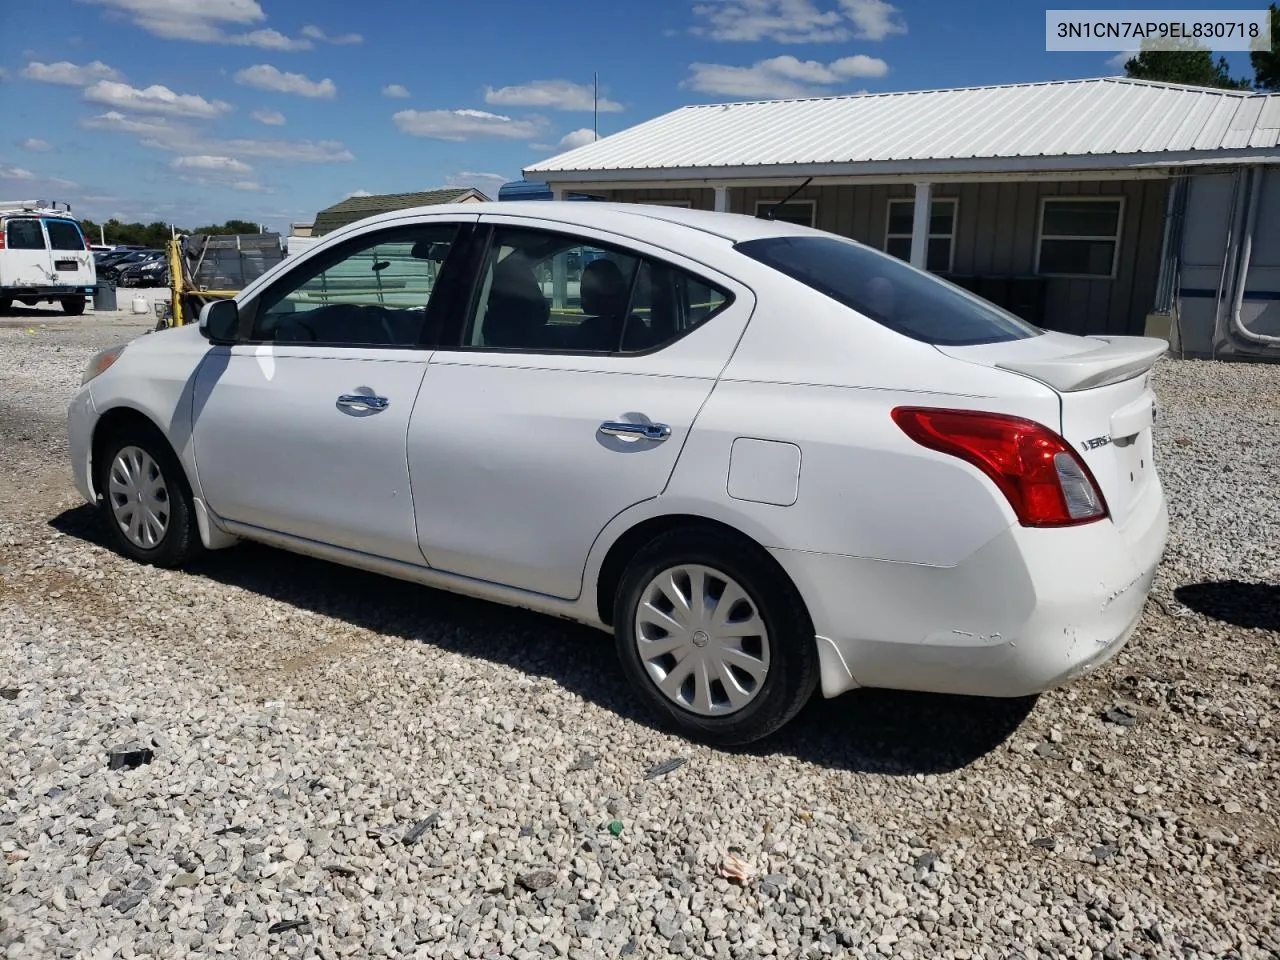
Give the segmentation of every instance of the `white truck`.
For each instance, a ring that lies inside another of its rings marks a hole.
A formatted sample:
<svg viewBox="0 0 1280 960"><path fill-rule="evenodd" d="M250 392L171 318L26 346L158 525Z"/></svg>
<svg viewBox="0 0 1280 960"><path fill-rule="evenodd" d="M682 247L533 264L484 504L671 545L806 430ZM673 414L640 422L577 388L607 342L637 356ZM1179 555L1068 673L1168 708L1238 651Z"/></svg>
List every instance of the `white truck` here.
<svg viewBox="0 0 1280 960"><path fill-rule="evenodd" d="M8 313L15 301L31 306L43 301L59 303L67 315L83 314L88 299L96 289L96 270L92 251L79 222L71 216L69 204L56 201L0 201L0 314Z"/></svg>

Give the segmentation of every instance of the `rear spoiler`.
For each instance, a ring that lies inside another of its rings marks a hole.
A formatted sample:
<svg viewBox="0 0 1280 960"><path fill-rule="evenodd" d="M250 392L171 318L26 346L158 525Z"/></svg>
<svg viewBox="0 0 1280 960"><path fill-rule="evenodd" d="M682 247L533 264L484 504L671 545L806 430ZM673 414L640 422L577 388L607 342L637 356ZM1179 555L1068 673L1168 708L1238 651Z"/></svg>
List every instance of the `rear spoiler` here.
<svg viewBox="0 0 1280 960"><path fill-rule="evenodd" d="M1134 336L1120 336L1108 337L1092 336L1084 339L1097 340L1101 344L1096 348L1053 358L1006 361L996 363L996 367L1037 379L1060 392L1081 391L1127 380L1140 375L1151 369L1155 362L1168 351L1168 342L1158 338Z"/></svg>

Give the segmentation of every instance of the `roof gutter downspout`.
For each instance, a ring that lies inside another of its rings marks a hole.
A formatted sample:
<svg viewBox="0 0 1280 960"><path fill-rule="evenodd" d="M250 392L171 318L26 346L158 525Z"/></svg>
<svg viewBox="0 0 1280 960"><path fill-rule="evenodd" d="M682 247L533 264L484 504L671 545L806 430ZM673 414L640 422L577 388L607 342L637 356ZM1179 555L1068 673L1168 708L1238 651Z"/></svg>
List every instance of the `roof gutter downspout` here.
<svg viewBox="0 0 1280 960"><path fill-rule="evenodd" d="M1256 216L1263 185L1266 168L1259 166L1250 171L1251 178L1249 186L1245 222L1242 240L1242 247L1237 268L1232 300L1231 323L1235 332L1246 339L1255 343L1273 345L1280 344L1280 336L1259 334L1247 329L1241 318L1241 313L1251 258L1253 238L1256 227Z"/></svg>
<svg viewBox="0 0 1280 960"><path fill-rule="evenodd" d="M1232 186L1225 240L1225 249L1215 301L1214 319L1211 341L1211 356L1216 359L1217 339L1224 328L1226 303L1230 294L1229 282L1234 273L1240 225L1244 212L1244 192L1241 188L1242 182L1247 179L1249 172L1246 168L1236 169L1232 177Z"/></svg>

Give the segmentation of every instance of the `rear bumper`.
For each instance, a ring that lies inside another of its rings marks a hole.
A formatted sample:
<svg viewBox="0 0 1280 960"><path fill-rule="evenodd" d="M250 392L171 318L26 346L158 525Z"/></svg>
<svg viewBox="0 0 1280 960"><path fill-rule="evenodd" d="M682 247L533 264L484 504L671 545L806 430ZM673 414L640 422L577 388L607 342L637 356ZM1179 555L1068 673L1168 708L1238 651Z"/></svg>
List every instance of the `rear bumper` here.
<svg viewBox="0 0 1280 960"><path fill-rule="evenodd" d="M6 298L39 300L60 298L70 296L92 296L96 288L91 285L49 285L36 287L13 287L0 289L0 295Z"/></svg>
<svg viewBox="0 0 1280 960"><path fill-rule="evenodd" d="M996 697L1022 697L1061 685L1105 662L1125 645L1140 617L1167 539L1168 513L1158 479L1120 528L1109 520L1069 529L1010 528L958 565L944 568L784 550L771 551L795 581L809 608L818 638L824 696L831 697L858 685Z"/></svg>

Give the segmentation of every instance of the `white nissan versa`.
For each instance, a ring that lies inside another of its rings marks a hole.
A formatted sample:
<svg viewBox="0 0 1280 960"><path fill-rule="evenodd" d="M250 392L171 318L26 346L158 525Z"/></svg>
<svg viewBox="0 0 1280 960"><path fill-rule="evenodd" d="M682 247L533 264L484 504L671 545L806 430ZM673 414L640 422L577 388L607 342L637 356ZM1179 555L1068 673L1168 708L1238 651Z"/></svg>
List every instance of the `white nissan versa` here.
<svg viewBox="0 0 1280 960"><path fill-rule="evenodd" d="M346 227L255 281L234 299L206 305L199 323L142 336L94 357L69 408L70 450L79 491L99 508L113 544L132 559L172 567L243 538L582 622L614 632L623 669L642 699L689 736L723 745L757 740L791 719L818 685L828 698L860 685L1016 698L1056 686L1109 659L1134 631L1166 541L1167 510L1153 461L1151 368L1167 344L1142 337L1080 337L1042 331L957 287L849 239L768 219L632 204L529 202L430 207L382 215Z"/></svg>

